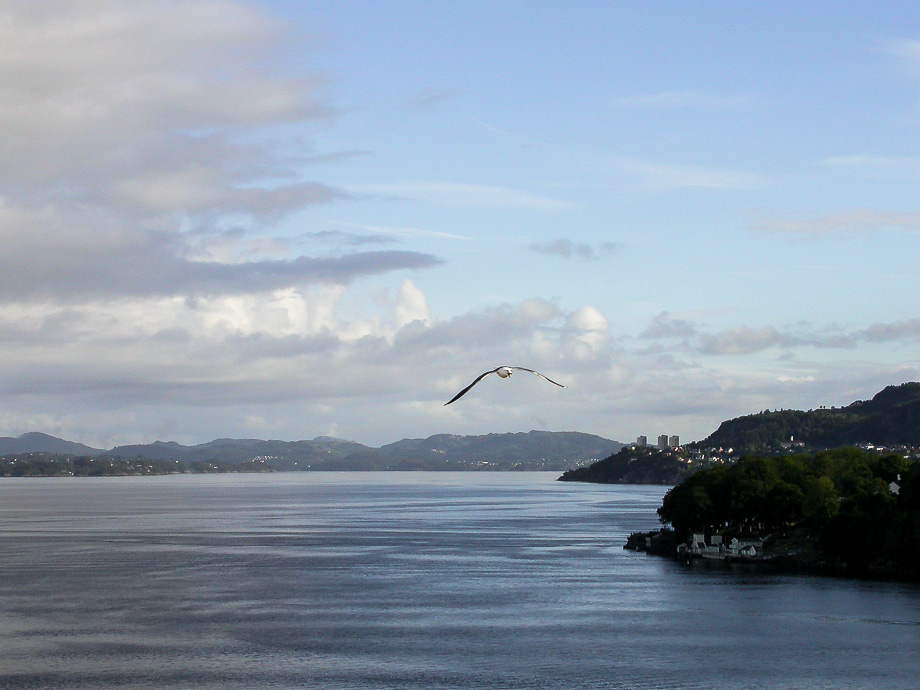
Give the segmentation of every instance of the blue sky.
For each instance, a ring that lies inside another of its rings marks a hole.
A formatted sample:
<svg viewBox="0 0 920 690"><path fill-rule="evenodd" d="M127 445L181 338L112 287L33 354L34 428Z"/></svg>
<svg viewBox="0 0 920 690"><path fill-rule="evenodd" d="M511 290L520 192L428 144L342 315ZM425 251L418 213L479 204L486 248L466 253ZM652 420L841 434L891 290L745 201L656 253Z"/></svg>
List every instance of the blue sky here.
<svg viewBox="0 0 920 690"><path fill-rule="evenodd" d="M919 376L920 314L914 288L920 226L920 25L914 3L520 3L132 1L0 2L0 75L6 106L0 116L0 232L7 247L0 264L0 434L42 431L100 446L160 439L192 443L225 436L295 439L331 434L375 445L438 433L474 434L538 429L584 431L623 441L665 433L701 440L724 419L765 409L844 405ZM530 376L488 380L448 409L442 404L479 373L503 363L534 368L567 385L563 391Z"/></svg>

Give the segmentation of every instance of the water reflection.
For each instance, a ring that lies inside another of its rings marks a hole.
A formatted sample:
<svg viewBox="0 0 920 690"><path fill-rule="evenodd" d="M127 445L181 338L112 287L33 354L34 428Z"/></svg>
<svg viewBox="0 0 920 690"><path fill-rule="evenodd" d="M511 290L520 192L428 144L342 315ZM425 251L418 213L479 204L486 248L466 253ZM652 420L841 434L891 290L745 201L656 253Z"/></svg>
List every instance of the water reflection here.
<svg viewBox="0 0 920 690"><path fill-rule="evenodd" d="M905 585L765 574L755 570L697 568L621 550L628 532L653 528L663 488L595 486L555 482L551 474L320 473L258 476L10 480L0 482L3 557L0 584L0 686L7 688L576 688L911 688L920 676L920 591Z"/></svg>

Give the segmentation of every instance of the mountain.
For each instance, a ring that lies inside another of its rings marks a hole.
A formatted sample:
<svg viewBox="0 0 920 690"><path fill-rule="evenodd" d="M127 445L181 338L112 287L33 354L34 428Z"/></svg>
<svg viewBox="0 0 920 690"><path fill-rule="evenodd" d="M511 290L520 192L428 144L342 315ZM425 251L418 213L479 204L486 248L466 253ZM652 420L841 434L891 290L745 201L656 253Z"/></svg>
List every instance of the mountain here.
<svg viewBox="0 0 920 690"><path fill-rule="evenodd" d="M92 457L103 454L105 451L74 442L68 441L38 432L24 433L18 437L0 437L0 455L8 455L24 453L46 453L79 455Z"/></svg>
<svg viewBox="0 0 920 690"><path fill-rule="evenodd" d="M492 434L476 436L437 435L422 439L407 439L380 447L379 452L391 459L400 459L402 463L409 462L439 465L445 469L487 469L565 469L596 460L622 448L624 444L590 434L575 432L530 431L516 433Z"/></svg>
<svg viewBox="0 0 920 690"><path fill-rule="evenodd" d="M311 441L306 440L289 442L276 440L244 439L220 439L192 446L184 446L174 442L155 442L151 444L114 447L108 454L121 457L141 457L156 460L177 460L189 462L200 462L215 461L237 464L259 459L278 470L321 469L341 469L334 464L350 455L374 450L358 443L325 437L320 437Z"/></svg>
<svg viewBox="0 0 920 690"><path fill-rule="evenodd" d="M156 461L175 460L186 462L217 462L237 465L256 461L276 470L563 470L606 456L624 445L598 436L576 432L531 431L527 433L491 434L483 436L436 435L425 439L407 439L377 448L342 439L322 436L310 440L292 441L224 438L192 446L160 441L148 444L123 445L105 451L38 433L26 434L17 438L0 439L0 455L39 452L95 457L101 455L122 458L142 458Z"/></svg>
<svg viewBox="0 0 920 690"><path fill-rule="evenodd" d="M868 401L858 401L841 408L821 408L807 411L787 410L767 411L724 421L712 435L694 445L704 448L731 447L747 452L776 450L792 439L812 448L828 448L867 443L883 446L901 445L920 446L920 383L913 382L885 388Z"/></svg>

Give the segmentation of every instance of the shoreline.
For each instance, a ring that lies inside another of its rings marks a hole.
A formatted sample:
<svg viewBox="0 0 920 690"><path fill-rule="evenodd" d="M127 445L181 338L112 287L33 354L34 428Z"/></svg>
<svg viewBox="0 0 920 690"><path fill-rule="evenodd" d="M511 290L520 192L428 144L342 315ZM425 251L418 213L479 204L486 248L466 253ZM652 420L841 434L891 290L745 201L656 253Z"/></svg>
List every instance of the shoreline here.
<svg viewBox="0 0 920 690"><path fill-rule="evenodd" d="M689 568L704 567L708 569L719 568L730 570L735 568L754 569L777 573L808 575L839 578L858 581L881 581L920 585L920 579L908 576L883 563L873 564L864 571L855 571L843 562L833 559L817 549L791 553L775 546L766 548L762 554L751 556L728 553L695 553L678 551L678 547L683 546L672 533L665 530L654 530L647 532L638 532L630 534L622 549L642 552L657 557L669 558L682 563Z"/></svg>

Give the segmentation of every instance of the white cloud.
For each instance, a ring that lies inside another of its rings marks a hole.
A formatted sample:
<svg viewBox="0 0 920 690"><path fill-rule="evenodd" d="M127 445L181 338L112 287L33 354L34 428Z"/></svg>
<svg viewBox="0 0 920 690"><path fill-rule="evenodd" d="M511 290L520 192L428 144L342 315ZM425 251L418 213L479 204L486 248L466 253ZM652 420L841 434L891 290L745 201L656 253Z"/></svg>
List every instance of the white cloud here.
<svg viewBox="0 0 920 690"><path fill-rule="evenodd" d="M314 119L327 110L318 96L317 81L275 72L270 62L286 39L277 25L239 3L220 0L195 0L183 3L139 0L117 3L83 0L62 3L39 0L32 3L6 3L0 49L0 159L16 160L15 173L8 166L0 166L3 184L24 194L47 191L48 186L67 185L68 194L85 196L113 185L129 185L155 173L165 181L191 172L210 186L225 188L248 178L247 165L272 165L273 151L241 144L233 136L253 127Z"/></svg>
<svg viewBox="0 0 920 690"><path fill-rule="evenodd" d="M404 183L372 184L349 186L347 190L356 195L362 195L417 200L432 204L451 206L477 208L519 208L543 211L559 211L569 206L566 202L519 189L466 183L449 183L408 182Z"/></svg>
<svg viewBox="0 0 920 690"><path fill-rule="evenodd" d="M660 191L673 189L747 190L762 188L767 182L759 175L739 170L709 167L663 163L623 157L616 157L610 161L610 166L614 172L635 179L636 183L651 190Z"/></svg>
<svg viewBox="0 0 920 690"><path fill-rule="evenodd" d="M870 155L851 155L825 158L824 165L847 168L891 169L898 170L910 169L915 171L920 169L920 156L904 156L898 157Z"/></svg>
<svg viewBox="0 0 920 690"><path fill-rule="evenodd" d="M416 238L423 237L469 241L473 239L468 236L433 230L402 226L402 227L371 225L358 225L350 224L353 226L371 233L388 237Z"/></svg>
<svg viewBox="0 0 920 690"><path fill-rule="evenodd" d="M818 327L804 323L791 328L779 329L770 325L753 328L744 326L715 331L707 331L700 325L681 319L674 319L665 311L652 319L652 324L637 337L643 340L661 340L667 341L645 347L642 352L646 354L685 352L713 356L745 356L771 349L782 348L788 351L804 348L821 349L855 349L862 343L883 343L906 344L920 339L920 319L911 319L887 323L874 324L866 328L847 331L835 326ZM681 339L677 344L666 342L675 339Z"/></svg>
<svg viewBox="0 0 920 690"><path fill-rule="evenodd" d="M589 360L604 354L610 335L610 328L608 320L599 310L592 306L586 305L566 316L564 326L566 353L577 360Z"/></svg>
<svg viewBox="0 0 920 690"><path fill-rule="evenodd" d="M395 312L396 323L399 328L416 321L426 324L430 321L430 311L426 296L411 280L407 280L400 286Z"/></svg>
<svg viewBox="0 0 920 690"><path fill-rule="evenodd" d="M573 258L587 260L595 260L603 256L608 256L617 251L619 244L612 242L604 242L596 245L580 242L575 242L564 237L547 243L534 243L528 246L531 250L541 254L567 259Z"/></svg>
<svg viewBox="0 0 920 690"><path fill-rule="evenodd" d="M760 232L782 234L803 238L816 238L835 233L867 234L891 229L912 231L920 229L920 213L896 213L863 209L853 209L848 211L801 219L786 219L760 214L752 215L751 228Z"/></svg>
<svg viewBox="0 0 920 690"><path fill-rule="evenodd" d="M875 181L887 180L908 181L915 181L920 179L920 156L847 155L825 158L823 164L831 169L844 172L852 176Z"/></svg>
<svg viewBox="0 0 920 690"><path fill-rule="evenodd" d="M66 302L182 295L197 296L266 292L313 283L346 283L360 276L437 265L435 257L410 251L359 252L332 256L304 256L294 253L294 244L262 238L266 225L304 207L345 198L347 194L322 183L302 180L297 160L312 152L303 142L292 150L274 135L280 126L305 128L334 111L323 100L318 79L278 69L289 39L280 25L246 5L228 0L130 0L118 3L84 0L62 3L37 0L31 3L6 3L0 29L0 237L0 301L55 300ZM228 220L247 229L227 235Z"/></svg>

